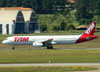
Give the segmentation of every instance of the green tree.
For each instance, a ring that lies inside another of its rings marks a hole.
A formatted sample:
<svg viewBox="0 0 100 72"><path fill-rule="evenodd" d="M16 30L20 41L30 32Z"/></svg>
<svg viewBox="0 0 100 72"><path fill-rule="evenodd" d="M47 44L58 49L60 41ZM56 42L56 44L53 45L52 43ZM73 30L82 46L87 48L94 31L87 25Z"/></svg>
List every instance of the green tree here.
<svg viewBox="0 0 100 72"><path fill-rule="evenodd" d="M56 2L55 7L57 8L55 9L59 9L57 11L61 13L63 13L64 12L66 8L65 5L67 4L66 0L55 0Z"/></svg>
<svg viewBox="0 0 100 72"><path fill-rule="evenodd" d="M75 26L71 24L72 25L69 25L67 29L68 31L70 30L72 30L70 31L75 30Z"/></svg>
<svg viewBox="0 0 100 72"><path fill-rule="evenodd" d="M42 10L45 14L50 13L52 13L52 9L54 5L54 0L42 0Z"/></svg>
<svg viewBox="0 0 100 72"><path fill-rule="evenodd" d="M5 7L6 5L6 0L0 0L0 7Z"/></svg>
<svg viewBox="0 0 100 72"><path fill-rule="evenodd" d="M43 32L47 31L47 24L41 24L40 27L41 31Z"/></svg>
<svg viewBox="0 0 100 72"><path fill-rule="evenodd" d="M26 7L33 8L37 13L44 14L42 13L47 14L57 13L62 12L60 13L66 12L65 9L66 11L65 7L66 9L65 5L68 3L64 2L67 0L0 0L0 7Z"/></svg>
<svg viewBox="0 0 100 72"><path fill-rule="evenodd" d="M22 5L22 6L32 8L32 1L35 1L33 0L22 0ZM21 1L21 0L20 0L20 1Z"/></svg>
<svg viewBox="0 0 100 72"><path fill-rule="evenodd" d="M95 8L96 14L96 15L100 15L100 0L96 0Z"/></svg>
<svg viewBox="0 0 100 72"><path fill-rule="evenodd" d="M61 30L66 30L66 24L63 20L60 25L61 29L60 27Z"/></svg>
<svg viewBox="0 0 100 72"><path fill-rule="evenodd" d="M11 4L13 4L10 6L17 7L21 7L22 5L22 1L20 0L12 0Z"/></svg>
<svg viewBox="0 0 100 72"><path fill-rule="evenodd" d="M6 6L9 7L13 6L13 0L6 0Z"/></svg>
<svg viewBox="0 0 100 72"><path fill-rule="evenodd" d="M32 7L36 12L37 13L42 14L43 13L42 8L43 10L42 1L43 0L32 0L31 3Z"/></svg>
<svg viewBox="0 0 100 72"><path fill-rule="evenodd" d="M59 31L60 30L60 26L58 25L54 25L53 27L53 31Z"/></svg>
<svg viewBox="0 0 100 72"><path fill-rule="evenodd" d="M76 8L77 10L76 15L77 21L84 20L85 20L85 23L89 21L91 21L91 19L92 19L94 14L93 13L90 7L91 5L90 0L76 0Z"/></svg>

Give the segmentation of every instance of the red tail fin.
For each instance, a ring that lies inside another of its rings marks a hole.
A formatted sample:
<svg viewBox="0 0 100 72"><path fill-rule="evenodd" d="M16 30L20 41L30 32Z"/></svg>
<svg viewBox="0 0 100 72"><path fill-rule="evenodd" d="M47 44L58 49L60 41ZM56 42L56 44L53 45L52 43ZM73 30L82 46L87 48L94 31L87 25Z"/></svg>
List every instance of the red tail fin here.
<svg viewBox="0 0 100 72"><path fill-rule="evenodd" d="M84 35L94 35L95 28L96 26L96 22L92 22L91 24L85 32Z"/></svg>
<svg viewBox="0 0 100 72"><path fill-rule="evenodd" d="M98 38L98 36L94 36L95 26L96 28L96 22L92 22L90 26L88 28L84 33L84 34L80 36L80 37L77 41L76 43L79 43L91 40Z"/></svg>

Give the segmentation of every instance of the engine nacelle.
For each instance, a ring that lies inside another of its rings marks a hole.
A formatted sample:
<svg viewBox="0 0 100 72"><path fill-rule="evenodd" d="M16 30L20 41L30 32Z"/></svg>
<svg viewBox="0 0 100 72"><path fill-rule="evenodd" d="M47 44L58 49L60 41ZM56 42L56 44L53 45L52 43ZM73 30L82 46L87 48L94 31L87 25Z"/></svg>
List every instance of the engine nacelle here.
<svg viewBox="0 0 100 72"><path fill-rule="evenodd" d="M32 46L37 47L42 47L44 45L42 43L36 42L32 44L34 45Z"/></svg>

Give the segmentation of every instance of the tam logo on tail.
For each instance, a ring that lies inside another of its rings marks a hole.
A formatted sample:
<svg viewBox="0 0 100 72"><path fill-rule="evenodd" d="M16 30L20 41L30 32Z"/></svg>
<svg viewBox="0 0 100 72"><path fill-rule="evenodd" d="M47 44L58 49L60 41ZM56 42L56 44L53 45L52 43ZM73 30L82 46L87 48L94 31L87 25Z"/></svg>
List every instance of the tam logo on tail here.
<svg viewBox="0 0 100 72"><path fill-rule="evenodd" d="M88 28L85 33L85 34L89 35L93 35L95 30L96 22L93 22Z"/></svg>
<svg viewBox="0 0 100 72"><path fill-rule="evenodd" d="M91 24L85 32L86 33L83 33L77 41L76 43L79 43L91 40L98 38L98 36L94 36L95 26L96 28L96 22L92 22Z"/></svg>

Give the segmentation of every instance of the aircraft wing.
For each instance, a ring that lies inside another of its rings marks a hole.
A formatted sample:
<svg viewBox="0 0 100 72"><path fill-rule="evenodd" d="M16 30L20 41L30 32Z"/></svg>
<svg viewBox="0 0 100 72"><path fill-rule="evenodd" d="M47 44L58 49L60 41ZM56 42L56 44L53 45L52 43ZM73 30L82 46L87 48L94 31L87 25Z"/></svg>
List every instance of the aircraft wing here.
<svg viewBox="0 0 100 72"><path fill-rule="evenodd" d="M38 41L35 42L39 43L43 43L44 46L47 46L53 44L51 43L53 39L53 38L44 40Z"/></svg>
<svg viewBox="0 0 100 72"><path fill-rule="evenodd" d="M49 43L54 39L52 38L50 39L49 39L38 41L35 42L44 43Z"/></svg>

